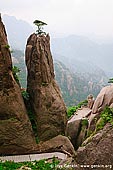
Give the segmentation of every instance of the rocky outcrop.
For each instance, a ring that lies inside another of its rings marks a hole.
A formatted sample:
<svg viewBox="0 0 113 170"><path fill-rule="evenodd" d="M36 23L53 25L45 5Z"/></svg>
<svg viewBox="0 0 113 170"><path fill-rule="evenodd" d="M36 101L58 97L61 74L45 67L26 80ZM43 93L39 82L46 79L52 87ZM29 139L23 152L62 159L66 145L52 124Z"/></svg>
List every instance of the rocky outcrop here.
<svg viewBox="0 0 113 170"><path fill-rule="evenodd" d="M12 72L12 65L11 56L7 39L5 28L0 17L0 155L11 154L9 155L14 154L27 153L32 152L33 149L34 151L35 143L35 138L34 138L30 122L28 118L26 110L21 94L20 89L18 85L14 79Z"/></svg>
<svg viewBox="0 0 113 170"><path fill-rule="evenodd" d="M103 110L105 106L110 106L113 102L113 85L108 85L110 86L107 86L103 88L102 89L98 95L95 101L92 109L92 113L95 113L93 114L98 113L99 113Z"/></svg>
<svg viewBox="0 0 113 170"><path fill-rule="evenodd" d="M113 85L108 85L110 86L106 86L102 88L102 89L98 95L95 101L94 102L92 109L92 113L93 114L89 115L88 119L89 117L89 130L94 131L96 127L96 123L99 119L100 118L100 114L104 109L107 105L108 106L112 108L113 106Z"/></svg>
<svg viewBox="0 0 113 170"><path fill-rule="evenodd" d="M82 165L90 165L90 167L94 165L98 165L97 166L96 168L101 170L105 168L105 169L109 168L110 169L110 167L106 167L112 165L113 161L113 129L112 125L108 124L107 123L103 130L99 131L98 133L94 135L91 141L86 146L82 147L79 148L77 152L77 163L81 164ZM104 167L100 167L98 168L99 164L101 166L103 165ZM111 166L111 170L112 168ZM86 169L85 167L84 169Z"/></svg>
<svg viewBox="0 0 113 170"><path fill-rule="evenodd" d="M35 116L38 132L39 139L43 141L47 140L58 135L59 134L64 134L65 130L66 122L66 108L64 103L59 89L54 78L54 72L52 56L50 50L50 39L49 35L40 35L32 34L29 38L27 42L26 51L26 63L28 72L27 81L27 90L30 96L31 106Z"/></svg>
<svg viewBox="0 0 113 170"><path fill-rule="evenodd" d="M90 134L89 136L82 144L83 147L79 147L79 148L77 151L77 163L79 164L86 165L90 166L87 169L91 169L95 167L95 169L112 169L113 157L113 142L112 144L113 138L113 128L111 123L107 123L107 122L102 126L102 118L100 118L100 115L103 110L104 110L105 106L108 106L112 108L113 98L113 85L111 85L103 88L100 92L95 101L92 109L92 113L88 116L89 122L88 134L89 132ZM101 126L101 130L98 129L98 126ZM85 166L83 169L85 169L87 168Z"/></svg>
<svg viewBox="0 0 113 170"><path fill-rule="evenodd" d="M79 120L69 121L68 121L66 129L66 136L69 138L73 145L75 149L78 149L77 142L78 137L81 130L81 119L77 119Z"/></svg>
<svg viewBox="0 0 113 170"><path fill-rule="evenodd" d="M37 146L39 151L44 153L47 152L62 152L66 154L70 157L75 157L76 155L74 148L70 141L66 136L59 135L49 140L44 142L40 142Z"/></svg>
<svg viewBox="0 0 113 170"><path fill-rule="evenodd" d="M92 109L94 102L94 98L92 94L91 94L87 96L87 100L88 102L87 107L91 109Z"/></svg>
<svg viewBox="0 0 113 170"><path fill-rule="evenodd" d="M66 128L66 136L68 136L72 143L76 151L78 148L82 143L86 135L86 133L88 126L88 119L86 118L90 113L91 111L92 110L86 107L84 107L78 110L77 111L72 117L68 120Z"/></svg>

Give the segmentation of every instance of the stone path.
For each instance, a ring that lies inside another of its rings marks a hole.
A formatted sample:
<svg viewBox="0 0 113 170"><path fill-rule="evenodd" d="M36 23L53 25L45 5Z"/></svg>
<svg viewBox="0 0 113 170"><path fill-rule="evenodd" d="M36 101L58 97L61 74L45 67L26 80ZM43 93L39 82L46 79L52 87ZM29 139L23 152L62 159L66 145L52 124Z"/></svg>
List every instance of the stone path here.
<svg viewBox="0 0 113 170"><path fill-rule="evenodd" d="M65 160L67 157L67 155L63 153L59 152L55 152L51 153L45 153L37 154L23 155L9 156L1 156L0 159L2 161L7 161L22 162L29 161L33 161L37 160L38 161L43 159L47 159L55 157L61 159L61 160Z"/></svg>
<svg viewBox="0 0 113 170"><path fill-rule="evenodd" d="M72 122L76 120L78 120L89 116L91 112L91 109L87 107L82 107L84 108L78 109L78 111L69 119L68 123Z"/></svg>

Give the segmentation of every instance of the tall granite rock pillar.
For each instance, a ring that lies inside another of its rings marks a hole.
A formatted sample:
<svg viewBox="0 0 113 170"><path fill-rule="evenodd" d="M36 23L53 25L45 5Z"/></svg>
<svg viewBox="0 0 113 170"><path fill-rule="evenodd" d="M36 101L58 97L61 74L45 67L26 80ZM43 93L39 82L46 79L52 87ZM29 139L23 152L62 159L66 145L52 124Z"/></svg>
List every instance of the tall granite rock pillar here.
<svg viewBox="0 0 113 170"><path fill-rule="evenodd" d="M11 56L7 39L5 28L3 24L0 15L0 155L14 154L29 153L33 151L36 144L29 119L27 115L26 109L21 95L20 89L18 85L14 79L12 72L12 65Z"/></svg>
<svg viewBox="0 0 113 170"><path fill-rule="evenodd" d="M32 34L28 39L26 49L26 63L28 72L27 83L27 90L30 96L31 106L35 116L37 127L39 139L43 141L47 140L58 135L59 134L64 134L65 130L66 122L66 108L64 103L58 86L55 80L54 75L53 61L50 49L50 39L49 35L40 35Z"/></svg>

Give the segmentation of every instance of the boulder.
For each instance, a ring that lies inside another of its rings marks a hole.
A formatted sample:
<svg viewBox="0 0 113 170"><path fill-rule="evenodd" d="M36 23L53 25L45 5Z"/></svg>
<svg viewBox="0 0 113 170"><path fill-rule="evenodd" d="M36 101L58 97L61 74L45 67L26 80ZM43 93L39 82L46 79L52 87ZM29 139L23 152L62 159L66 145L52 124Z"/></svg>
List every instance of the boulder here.
<svg viewBox="0 0 113 170"><path fill-rule="evenodd" d="M88 95L87 97L88 105L87 103L88 108L92 109L94 102L94 98L92 94Z"/></svg>
<svg viewBox="0 0 113 170"><path fill-rule="evenodd" d="M76 150L78 148L77 143L77 139L81 129L81 119L78 120L72 121L71 121L67 123L66 132L66 136L69 138L73 145Z"/></svg>
<svg viewBox="0 0 113 170"><path fill-rule="evenodd" d="M110 86L103 87L99 94L98 95L93 105L92 109L92 113L88 116L89 122L89 131L93 131L92 132L95 130L97 121L100 119L100 114L104 109L107 105L108 106L112 108L113 106L113 85L108 85Z"/></svg>
<svg viewBox="0 0 113 170"><path fill-rule="evenodd" d="M77 138L76 143L76 149L78 149L86 138L87 131L88 127L88 120L89 119L85 118L81 120L80 129L80 131Z"/></svg>
<svg viewBox="0 0 113 170"><path fill-rule="evenodd" d="M73 159L76 155L76 153L73 146L70 141L66 136L59 135L49 140L44 142L40 142L37 146L38 150L38 152L44 152L42 153L49 152L62 152L66 154L70 157L73 157Z"/></svg>
<svg viewBox="0 0 113 170"><path fill-rule="evenodd" d="M77 150L78 148L82 143L85 137L88 126L88 121L87 117L90 113L91 111L92 110L86 107L84 107L80 109L68 120L66 128L66 136L68 136L72 143L75 149Z"/></svg>
<svg viewBox="0 0 113 170"><path fill-rule="evenodd" d="M66 108L63 100L61 94L60 90L55 80L54 75L53 61L50 49L50 39L49 35L42 35L32 34L28 39L26 47L26 63L28 72L27 79L27 91L29 94L30 98L30 102L32 110L33 110L36 121L37 129L39 138L41 141L45 141L50 139L60 134L64 134L66 125L67 118L66 117Z"/></svg>
<svg viewBox="0 0 113 170"><path fill-rule="evenodd" d="M92 111L93 114L100 113L105 107L106 106L110 106L113 102L113 84L108 86L107 86L103 88L102 89L98 95L95 101L93 106Z"/></svg>
<svg viewBox="0 0 113 170"><path fill-rule="evenodd" d="M90 167L94 165L102 165L105 167L97 167L97 169L107 169L107 166L109 166L113 164L113 132L113 128L111 124L106 124L106 125L103 130L99 131L98 133L94 135L90 142L85 146L84 147L80 147L77 152L77 163L83 165L90 165ZM110 167L108 167L109 169L110 169Z"/></svg>
<svg viewBox="0 0 113 170"><path fill-rule="evenodd" d="M12 63L10 51L7 39L7 35L5 29L0 16L0 155L14 154L29 153L33 151L35 146L36 145L35 140L31 126L31 124L28 117L21 94L20 89L13 76L12 71Z"/></svg>

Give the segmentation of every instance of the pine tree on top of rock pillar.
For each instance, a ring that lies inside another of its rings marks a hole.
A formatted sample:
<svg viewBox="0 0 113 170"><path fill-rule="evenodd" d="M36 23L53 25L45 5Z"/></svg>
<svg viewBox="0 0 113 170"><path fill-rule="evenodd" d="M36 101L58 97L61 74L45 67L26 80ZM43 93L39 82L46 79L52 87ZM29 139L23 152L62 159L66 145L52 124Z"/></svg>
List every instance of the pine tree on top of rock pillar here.
<svg viewBox="0 0 113 170"><path fill-rule="evenodd" d="M56 136L60 134L64 134L67 119L66 118L66 108L63 100L58 86L55 80L53 61L50 49L50 38L48 34L47 35L41 34L43 35L38 35L34 33L28 39L26 47L26 56L25 54L26 59L26 63L28 72L27 79L27 90L30 96L30 101L31 107L34 113L36 121L38 134L40 140L44 141Z"/></svg>

